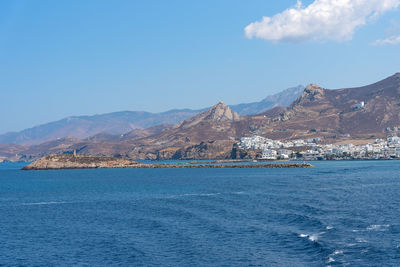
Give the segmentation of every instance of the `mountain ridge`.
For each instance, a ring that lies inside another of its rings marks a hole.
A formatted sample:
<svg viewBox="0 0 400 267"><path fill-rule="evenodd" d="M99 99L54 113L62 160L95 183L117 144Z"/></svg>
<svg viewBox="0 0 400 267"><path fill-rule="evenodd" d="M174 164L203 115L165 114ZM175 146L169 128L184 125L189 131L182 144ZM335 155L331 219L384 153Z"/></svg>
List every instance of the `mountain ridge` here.
<svg viewBox="0 0 400 267"><path fill-rule="evenodd" d="M119 136L115 139L105 135L98 137L103 139L96 142L96 138L82 140L67 138L50 141L43 144L29 147L5 146L8 154L24 149L20 154L20 158L27 160L49 153L71 153L75 150L83 154L87 154L126 157L134 159L199 159L241 157L247 155L235 149L235 145L241 137L257 135L276 140L285 140L319 138L326 143L337 143L350 138L354 140L382 138L394 133L400 133L400 75L398 73L375 83L360 87L329 90L315 84L309 84L298 98L293 101L287 108L276 107L256 115L241 116L221 102L206 110L173 126L169 125L126 134L126 138Z"/></svg>
<svg viewBox="0 0 400 267"><path fill-rule="evenodd" d="M287 108L281 108L277 107L261 114L249 116L242 116L237 119L224 121L216 120L207 120L206 113L212 113L212 110L205 111L202 116L192 118L171 129L166 129L163 133L147 138L136 140L135 146L142 148L142 154L149 153L153 155L160 151L157 156L158 159L178 158L188 159L193 158L227 157L234 143L241 137L251 135L258 135L273 139L283 140L315 138L322 138L325 142L333 143L345 136L353 136L357 138L383 138L388 134L387 128L400 128L400 75L396 74L374 84L353 88L337 89L329 90L315 84L309 84L298 98ZM187 123L193 120L197 123ZM183 129L184 124L189 126ZM135 152L130 155L135 157Z"/></svg>
<svg viewBox="0 0 400 267"><path fill-rule="evenodd" d="M30 128L17 132L10 132L0 135L0 144L15 144L36 145L45 142L68 136L72 136L79 139L84 139L100 133L115 135L124 134L136 129L145 129L154 126L164 124L170 124L174 125L186 119L194 116L208 109L206 108L196 110L188 109L174 109L159 113L154 113L143 111L122 111L102 114L78 116L70 116L57 121L51 122ZM273 106L279 105L283 105L295 99L299 93L297 89L290 88L273 95L271 95L259 102L249 103L245 103L237 105L231 105L232 109L247 115L248 113L257 114ZM270 101L275 98L276 102ZM302 88L300 86L293 88Z"/></svg>

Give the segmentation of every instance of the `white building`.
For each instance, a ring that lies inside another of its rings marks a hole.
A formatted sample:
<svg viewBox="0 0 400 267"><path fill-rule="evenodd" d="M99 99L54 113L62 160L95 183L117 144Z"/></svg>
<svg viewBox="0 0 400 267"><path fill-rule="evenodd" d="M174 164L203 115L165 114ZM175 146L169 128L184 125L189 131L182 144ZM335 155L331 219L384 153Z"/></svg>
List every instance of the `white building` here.
<svg viewBox="0 0 400 267"><path fill-rule="evenodd" d="M277 152L274 150L269 149L265 149L264 151L263 149L262 159L274 160L277 159Z"/></svg>
<svg viewBox="0 0 400 267"><path fill-rule="evenodd" d="M353 108L357 110L358 109L363 109L365 107L365 103L366 102L362 101L361 102L353 106Z"/></svg>
<svg viewBox="0 0 400 267"><path fill-rule="evenodd" d="M282 159L287 159L291 157L289 156L291 156L293 152L291 150L285 149L279 149L278 152L278 156Z"/></svg>

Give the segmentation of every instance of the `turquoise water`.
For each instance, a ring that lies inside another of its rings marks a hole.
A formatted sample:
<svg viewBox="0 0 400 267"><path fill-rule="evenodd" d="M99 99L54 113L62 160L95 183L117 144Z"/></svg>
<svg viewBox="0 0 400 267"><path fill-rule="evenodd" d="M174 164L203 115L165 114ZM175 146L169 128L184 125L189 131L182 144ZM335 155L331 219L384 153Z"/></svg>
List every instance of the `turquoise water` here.
<svg viewBox="0 0 400 267"><path fill-rule="evenodd" d="M315 169L132 169L43 171L20 171L22 164L0 164L0 266L72 266L160 266L336 266L400 266L400 161L351 161L347 162L314 162Z"/></svg>

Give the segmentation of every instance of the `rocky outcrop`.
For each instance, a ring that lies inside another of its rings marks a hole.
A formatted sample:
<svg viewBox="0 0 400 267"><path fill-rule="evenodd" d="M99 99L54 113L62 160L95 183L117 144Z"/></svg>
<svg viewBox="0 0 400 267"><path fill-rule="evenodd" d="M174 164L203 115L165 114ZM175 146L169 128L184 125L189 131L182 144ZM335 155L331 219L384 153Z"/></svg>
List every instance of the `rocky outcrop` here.
<svg viewBox="0 0 400 267"><path fill-rule="evenodd" d="M198 144L192 146L186 147L179 151L181 153L175 155L175 158L184 159L225 159L230 158L232 147L235 141L216 140L218 141L212 141L202 142Z"/></svg>
<svg viewBox="0 0 400 267"><path fill-rule="evenodd" d="M311 102L315 102L320 100L324 97L325 93L324 89L319 86L316 84L309 84L304 90L301 96L294 101L290 107L294 107L298 105L303 105L307 104Z"/></svg>
<svg viewBox="0 0 400 267"><path fill-rule="evenodd" d="M185 129L193 127L203 122L215 123L234 122L240 120L240 116L234 111L233 111L226 105L222 102L220 102L215 105L209 109L189 119L183 121L175 126L174 128L183 128Z"/></svg>
<svg viewBox="0 0 400 267"><path fill-rule="evenodd" d="M130 166L137 165L138 163L134 161L126 159L122 159L113 157L102 157L98 156L82 155L61 154L59 155L51 155L45 156L35 161L22 169L25 170L39 170L62 169L76 169L99 168L126 168Z"/></svg>
<svg viewBox="0 0 400 267"><path fill-rule="evenodd" d="M234 159L257 159L262 157L262 155L263 151L259 149L244 149L239 147L238 144L234 144L232 149L231 152L231 158Z"/></svg>
<svg viewBox="0 0 400 267"><path fill-rule="evenodd" d="M227 106L222 102L220 102L214 106L203 114L205 120L220 121L236 121L240 120L240 116L235 112L233 111Z"/></svg>

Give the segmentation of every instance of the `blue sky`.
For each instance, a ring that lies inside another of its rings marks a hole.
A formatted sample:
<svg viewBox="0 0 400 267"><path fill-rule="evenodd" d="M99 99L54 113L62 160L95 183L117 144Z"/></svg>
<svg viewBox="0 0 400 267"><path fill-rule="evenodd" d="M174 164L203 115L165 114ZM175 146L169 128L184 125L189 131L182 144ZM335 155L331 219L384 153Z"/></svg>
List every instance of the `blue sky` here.
<svg viewBox="0 0 400 267"><path fill-rule="evenodd" d="M348 6L333 6L330 2L349 4L347 0L332 1L326 0L310 0L299 3L295 0L268 1L264 0L209 0L195 1L179 0L103 1L99 0L71 1L33 1L5 0L0 2L0 133L19 130L72 115L87 115L125 110L141 110L157 112L175 108L200 108L212 105L221 100L228 104L258 101L268 95L299 84L317 83L331 89L369 84L400 71L400 32L400 12L397 0L360 0L350 14ZM387 2L388 9L382 9L381 2ZM262 17L269 17L263 23ZM323 17L319 9L325 12Z"/></svg>

